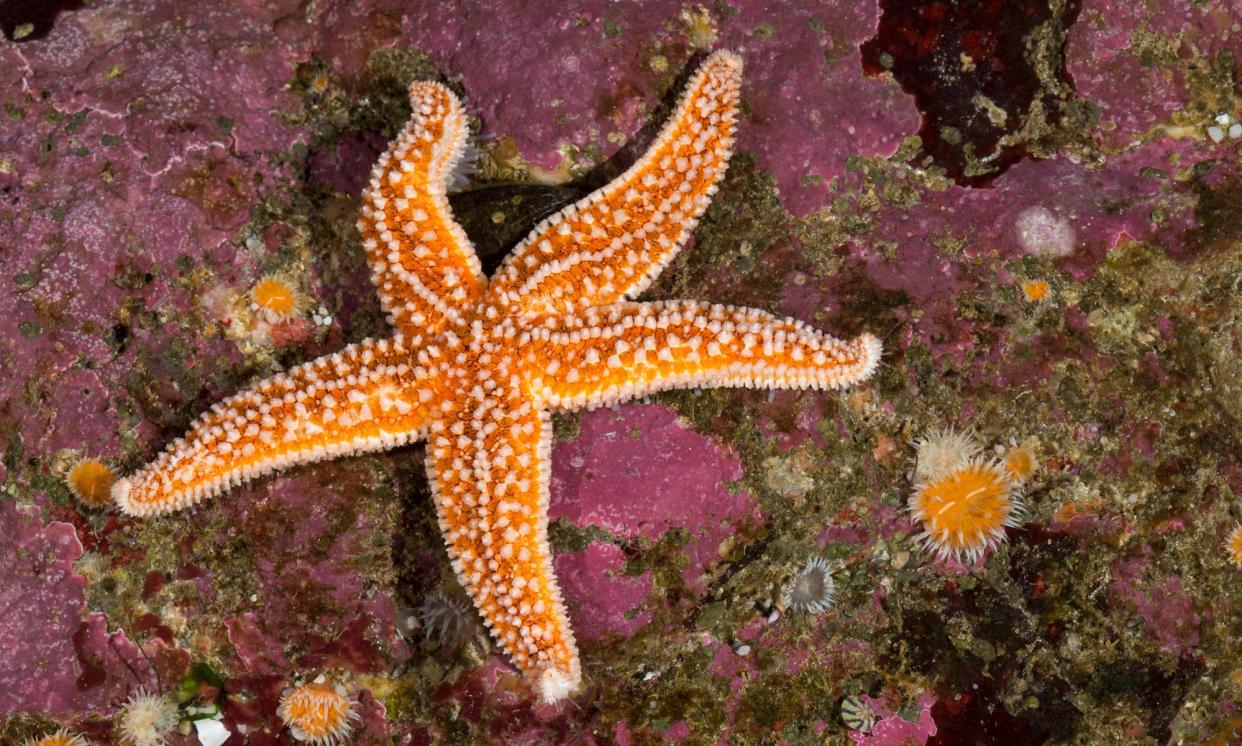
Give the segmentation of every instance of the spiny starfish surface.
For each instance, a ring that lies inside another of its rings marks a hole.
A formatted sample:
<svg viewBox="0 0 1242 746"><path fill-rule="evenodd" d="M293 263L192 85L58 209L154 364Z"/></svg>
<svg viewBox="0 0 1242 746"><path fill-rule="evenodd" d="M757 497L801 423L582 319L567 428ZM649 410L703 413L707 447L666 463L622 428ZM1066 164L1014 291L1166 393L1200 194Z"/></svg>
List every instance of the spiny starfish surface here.
<svg viewBox="0 0 1242 746"><path fill-rule="evenodd" d="M538 224L488 281L469 241L453 218L446 196L447 183L466 146L467 126L460 101L439 83L415 82L410 89L413 117L378 163L363 197L359 227L381 301L397 331L388 339L367 340L277 375L212 407L148 466L114 485L113 497L127 514L147 515L179 509L281 467L427 440L426 461L440 527L455 571L496 639L546 702L566 698L581 683L579 657L552 566L546 535L552 410L594 407L674 387L719 386L839 388L868 378L878 362L881 343L869 334L844 343L800 323L751 309L684 301L632 302L679 250L708 204L732 154L742 63L732 52L716 52L695 73L669 120L647 153L615 181Z"/></svg>

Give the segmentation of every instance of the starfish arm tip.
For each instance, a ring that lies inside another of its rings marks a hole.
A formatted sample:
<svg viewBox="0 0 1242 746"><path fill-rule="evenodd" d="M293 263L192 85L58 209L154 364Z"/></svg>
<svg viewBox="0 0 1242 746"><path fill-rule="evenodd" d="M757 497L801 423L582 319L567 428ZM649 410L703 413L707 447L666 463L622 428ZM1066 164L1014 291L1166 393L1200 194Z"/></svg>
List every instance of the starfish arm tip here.
<svg viewBox="0 0 1242 746"><path fill-rule="evenodd" d="M736 74L740 75L743 69L744 65L742 57L735 52L726 49L722 49L711 53L703 65L706 66L718 64L731 68Z"/></svg>
<svg viewBox="0 0 1242 746"><path fill-rule="evenodd" d="M879 364L883 350L883 344L879 338L869 333L865 333L858 338L864 351L864 363L859 374L858 381L864 381L870 378L874 373Z"/></svg>
<svg viewBox="0 0 1242 746"><path fill-rule="evenodd" d="M541 701L545 704L555 704L567 698L577 690L581 681L581 676L579 672L562 670L558 668L547 668L539 676L537 687Z"/></svg>
<svg viewBox="0 0 1242 746"><path fill-rule="evenodd" d="M129 515L136 515L138 512L130 499L132 481L127 477L116 480L111 487L111 496L113 501L124 514Z"/></svg>

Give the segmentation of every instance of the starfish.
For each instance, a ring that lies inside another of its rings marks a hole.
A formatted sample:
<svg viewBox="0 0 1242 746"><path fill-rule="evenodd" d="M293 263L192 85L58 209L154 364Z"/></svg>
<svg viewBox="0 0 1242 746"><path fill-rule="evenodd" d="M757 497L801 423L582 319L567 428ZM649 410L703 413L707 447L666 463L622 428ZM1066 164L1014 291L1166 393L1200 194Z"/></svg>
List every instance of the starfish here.
<svg viewBox="0 0 1242 746"><path fill-rule="evenodd" d="M547 534L552 410L591 408L671 388L714 386L837 389L869 378L878 363L881 343L871 334L843 342L796 321L752 309L687 301L633 302L684 244L716 190L730 157L736 125L742 62L737 55L720 50L703 61L650 150L613 182L544 220L514 249L489 281L446 199L448 181L466 146L467 125L460 100L440 83L414 82L410 88L412 119L375 166L357 222L379 295L396 333L387 339L369 339L281 373L216 404L146 467L114 484L112 498L126 514L143 516L181 509L256 477L293 465L426 441L426 463L438 520L453 568L495 638L546 703L571 695L581 683L579 655L552 566Z"/></svg>

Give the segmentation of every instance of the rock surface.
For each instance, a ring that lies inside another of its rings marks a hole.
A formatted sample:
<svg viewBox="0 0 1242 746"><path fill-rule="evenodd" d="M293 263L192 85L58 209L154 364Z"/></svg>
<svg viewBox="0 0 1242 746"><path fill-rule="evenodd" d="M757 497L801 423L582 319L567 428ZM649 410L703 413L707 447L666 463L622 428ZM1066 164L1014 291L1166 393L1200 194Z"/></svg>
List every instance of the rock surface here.
<svg viewBox="0 0 1242 746"><path fill-rule="evenodd" d="M1242 517L1242 378L1237 372L1242 251L1239 78L1242 14L1232 2L1073 0L1023 15L1024 2L1004 3L990 30L970 25L971 2L832 1L791 11L772 3L421 2L104 0L4 6L0 22L0 589L0 742L70 727L101 744L118 742L112 718L138 686L219 712L238 743L289 743L274 708L289 681L327 671L347 682L358 702L357 743L737 743L1228 742L1242 734L1237 650L1242 593L1225 539ZM468 612L439 635L425 625L427 598L461 598L439 541L418 447L294 470L221 496L190 512L144 522L81 507L63 482L78 457L104 458L121 472L141 464L215 401L259 377L386 330L352 226L358 191L373 159L409 115L401 93L413 78L445 79L467 99L485 152L476 187L453 202L493 267L523 228L626 166L648 142L702 50L731 47L747 63L737 155L693 242L646 295L751 305L795 316L845 337L867 329L885 338L885 364L869 385L848 393L689 391L555 420L551 534L557 569L581 643L586 685L571 707L541 709ZM933 560L905 511L915 437L947 425L971 429L989 446L1038 437L1037 472L1022 490L1029 514L1004 545L974 565ZM818 616L781 607L781 588L816 554L834 567L835 602ZM291 278L308 300L303 317L273 325L252 312L246 293L265 274ZM840 711L847 696L870 707L875 722L851 729Z"/></svg>

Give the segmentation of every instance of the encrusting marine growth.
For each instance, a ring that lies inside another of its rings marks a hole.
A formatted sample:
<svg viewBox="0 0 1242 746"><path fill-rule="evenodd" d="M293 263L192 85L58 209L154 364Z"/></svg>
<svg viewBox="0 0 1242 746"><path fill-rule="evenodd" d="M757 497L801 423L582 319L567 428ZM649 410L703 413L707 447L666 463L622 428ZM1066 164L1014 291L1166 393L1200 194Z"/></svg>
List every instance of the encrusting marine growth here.
<svg viewBox="0 0 1242 746"><path fill-rule="evenodd" d="M688 301L632 302L678 252L710 201L731 157L743 61L731 52L711 54L692 78L668 122L646 154L613 182L538 224L488 281L470 242L451 214L445 186L466 145L467 126L461 103L445 86L424 81L411 84L412 118L378 163L363 197L359 226L375 285L396 332L388 339L367 340L277 375L212 407L150 464L114 485L113 496L125 514L144 516L185 508L242 482L286 466L427 441L426 458L439 523L455 571L494 636L546 702L564 699L581 681L578 652L550 560L547 521L551 436L549 410L597 407L666 389L705 386L836 389L868 379L879 361L881 342L869 334L845 343L801 323L756 310Z"/></svg>

